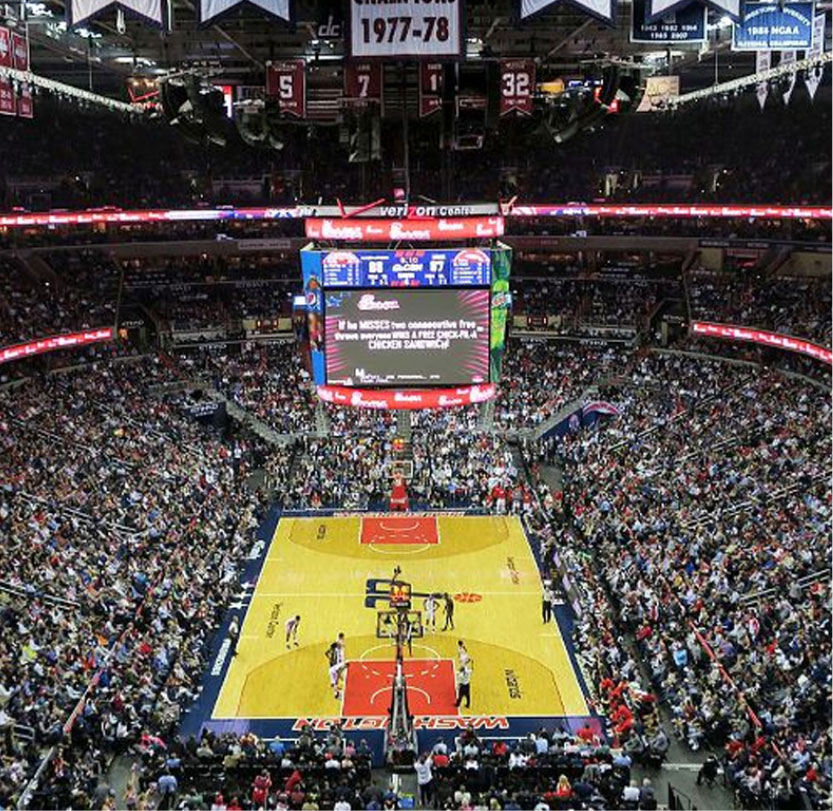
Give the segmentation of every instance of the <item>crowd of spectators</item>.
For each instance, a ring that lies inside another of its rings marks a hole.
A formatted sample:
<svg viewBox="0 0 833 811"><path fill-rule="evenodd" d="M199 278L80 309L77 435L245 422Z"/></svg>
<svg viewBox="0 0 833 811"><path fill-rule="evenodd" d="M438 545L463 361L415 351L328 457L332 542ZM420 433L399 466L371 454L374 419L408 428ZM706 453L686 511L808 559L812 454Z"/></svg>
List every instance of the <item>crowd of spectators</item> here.
<svg viewBox="0 0 833 811"><path fill-rule="evenodd" d="M574 734L560 726L549 729L543 728L516 741L498 740L484 742L470 726L450 746L441 739L415 764L423 806L444 809L482 808L497 811L563 809L654 809L658 807L656 791L649 777L638 783L632 777L633 757L618 749L613 751L588 724Z"/></svg>
<svg viewBox="0 0 833 811"><path fill-rule="evenodd" d="M45 747L60 747L42 781L47 790L33 799L34 807L90 807L99 801L111 757L176 727L180 710L197 695L210 641L236 580L238 563L249 548L266 504L245 485L249 470L263 462L263 448L257 440L240 436L223 439L204 432L185 414L180 399L151 397L146 388L167 378L167 367L153 357L34 379L21 388L0 394L0 521L4 542L2 625L2 714L5 730L0 788L5 806L18 797ZM96 680L97 688L78 705L88 686Z"/></svg>
<svg viewBox="0 0 833 811"><path fill-rule="evenodd" d="M161 808L235 810L264 808L281 809L322 808L328 809L395 808L398 797L373 781L371 773L371 751L364 739L355 740L343 734L339 724L334 722L326 734L320 736L308 725L302 729L293 743L285 743L278 738L268 742L258 739L253 733L215 735L207 730L199 738L175 739L165 748L150 748L144 752L141 764L135 769L126 793L133 797L145 796Z"/></svg>
<svg viewBox="0 0 833 811"><path fill-rule="evenodd" d="M830 396L815 387L762 370L732 376L726 365L689 358L651 355L635 366L632 378L621 392L622 416L609 426L564 438L557 451L566 479L557 548L580 578L590 610L607 596L609 630L599 637L597 612L579 627L582 641L631 632L650 671L650 690L671 712L674 734L692 749L724 749L727 775L743 805L792 802L801 793L818 806L830 792L829 693L831 684L829 586L824 577L830 559ZM635 674L632 655L604 648L610 686ZM619 730L625 744L640 727L630 719L631 728ZM655 397L663 389L672 397Z"/></svg>
<svg viewBox="0 0 833 811"><path fill-rule="evenodd" d="M625 362L631 350L608 345L594 346L572 343L550 344L545 341L523 340L510 340L504 360L502 379L494 407L494 424L499 431L512 431L533 428L558 412L561 407L577 398L594 383L605 378L608 374L615 375Z"/></svg>
<svg viewBox="0 0 833 811"><path fill-rule="evenodd" d="M831 346L831 311L833 300L830 277L762 277L756 274L713 274L702 270L688 275L687 282L692 318L755 327L807 339L825 346Z"/></svg>
<svg viewBox="0 0 833 811"><path fill-rule="evenodd" d="M0 260L0 346L61 333L96 327L111 326L115 323L117 280L112 265L103 257L87 251L58 254L50 258L55 272L48 267L38 276L21 267L20 261L12 258Z"/></svg>

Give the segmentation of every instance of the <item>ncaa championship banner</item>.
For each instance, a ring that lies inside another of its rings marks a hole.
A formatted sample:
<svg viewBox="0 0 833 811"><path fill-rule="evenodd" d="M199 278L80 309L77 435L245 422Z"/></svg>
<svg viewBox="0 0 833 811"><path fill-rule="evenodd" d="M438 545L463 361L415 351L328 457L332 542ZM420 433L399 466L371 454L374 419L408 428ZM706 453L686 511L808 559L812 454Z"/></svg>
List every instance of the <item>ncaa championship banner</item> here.
<svg viewBox="0 0 833 811"><path fill-rule="evenodd" d="M738 51L808 49L812 47L814 15L812 2L789 2L782 4L781 3L746 3L741 21L734 26L732 50Z"/></svg>
<svg viewBox="0 0 833 811"><path fill-rule="evenodd" d="M632 6L631 32L630 39L632 43L661 44L670 44L684 42L706 42L707 8L703 5L695 4L680 8L650 22L647 18L647 0L634 0Z"/></svg>
<svg viewBox="0 0 833 811"><path fill-rule="evenodd" d="M404 59L457 58L463 55L463 29L462 0L439 0L433 1L402 0L392 3L376 0L350 0L350 55L355 58L387 58Z"/></svg>

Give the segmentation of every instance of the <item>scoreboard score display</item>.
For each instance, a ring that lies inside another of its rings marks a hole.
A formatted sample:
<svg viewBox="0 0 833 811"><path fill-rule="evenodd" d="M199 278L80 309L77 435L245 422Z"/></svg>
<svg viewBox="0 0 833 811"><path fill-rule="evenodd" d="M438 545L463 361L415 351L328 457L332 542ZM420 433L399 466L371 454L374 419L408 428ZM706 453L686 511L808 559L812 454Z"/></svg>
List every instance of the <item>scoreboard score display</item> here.
<svg viewBox="0 0 833 811"><path fill-rule="evenodd" d="M477 386L496 382L500 375L510 297L509 292L510 249L500 246L496 248L438 248L391 250L303 249L301 256L309 329L311 366L315 385L362 389L402 389Z"/></svg>

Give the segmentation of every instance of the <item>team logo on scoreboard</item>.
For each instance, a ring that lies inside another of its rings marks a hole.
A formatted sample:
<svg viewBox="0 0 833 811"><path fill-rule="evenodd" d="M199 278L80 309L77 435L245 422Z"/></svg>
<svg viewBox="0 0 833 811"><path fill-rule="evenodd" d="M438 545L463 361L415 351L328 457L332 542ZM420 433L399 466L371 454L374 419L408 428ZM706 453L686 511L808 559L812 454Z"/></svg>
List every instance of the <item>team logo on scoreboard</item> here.
<svg viewBox="0 0 833 811"><path fill-rule="evenodd" d="M490 265L490 259L488 254L480 249L473 248L459 251L452 259L452 266L455 271L461 271L480 272L484 269L488 269Z"/></svg>
<svg viewBox="0 0 833 811"><path fill-rule="evenodd" d="M347 251L333 251L324 255L322 259L322 269L325 275L329 272L349 274L359 270L361 264L361 260L355 253Z"/></svg>

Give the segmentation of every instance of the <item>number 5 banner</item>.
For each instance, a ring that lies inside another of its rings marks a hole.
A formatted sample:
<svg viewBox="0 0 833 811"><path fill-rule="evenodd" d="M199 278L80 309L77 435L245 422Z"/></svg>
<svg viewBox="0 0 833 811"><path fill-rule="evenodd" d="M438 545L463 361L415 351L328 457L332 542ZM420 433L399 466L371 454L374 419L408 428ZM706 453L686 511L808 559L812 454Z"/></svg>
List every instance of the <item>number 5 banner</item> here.
<svg viewBox="0 0 833 811"><path fill-rule="evenodd" d="M460 58L463 52L462 0L448 0L436 3L426 3L415 0L401 0L395 3L378 3L373 0L350 0L350 48L352 57L365 58L371 57L401 59L444 58Z"/></svg>
<svg viewBox="0 0 833 811"><path fill-rule="evenodd" d="M499 115L504 116L514 111L529 115L533 113L533 96L535 84L535 62L531 59L505 59L500 61L500 106Z"/></svg>
<svg viewBox="0 0 833 811"><path fill-rule="evenodd" d="M289 61L274 62L267 64L266 85L266 96L277 99L279 109L282 114L289 115L299 118L305 118L305 60L287 60Z"/></svg>

